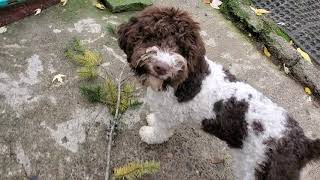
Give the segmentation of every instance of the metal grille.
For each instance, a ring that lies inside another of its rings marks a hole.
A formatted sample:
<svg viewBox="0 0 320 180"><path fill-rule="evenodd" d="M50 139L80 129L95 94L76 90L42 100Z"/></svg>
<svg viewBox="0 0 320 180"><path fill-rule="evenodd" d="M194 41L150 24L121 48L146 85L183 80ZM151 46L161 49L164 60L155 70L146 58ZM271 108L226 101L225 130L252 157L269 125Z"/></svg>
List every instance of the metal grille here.
<svg viewBox="0 0 320 180"><path fill-rule="evenodd" d="M286 33L292 38L295 43L305 51L320 65L320 0L253 0L254 4L259 8L263 8L271 11L272 13L267 15L272 19L280 26L281 26Z"/></svg>

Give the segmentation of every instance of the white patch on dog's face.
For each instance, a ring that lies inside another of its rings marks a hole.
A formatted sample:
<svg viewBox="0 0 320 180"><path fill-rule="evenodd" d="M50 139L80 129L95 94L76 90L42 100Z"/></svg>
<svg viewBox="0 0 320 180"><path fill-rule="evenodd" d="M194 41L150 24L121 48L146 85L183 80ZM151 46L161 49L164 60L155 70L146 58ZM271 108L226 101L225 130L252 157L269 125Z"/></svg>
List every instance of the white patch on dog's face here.
<svg viewBox="0 0 320 180"><path fill-rule="evenodd" d="M151 75L156 77L162 80L167 80L165 79L173 78L184 70L186 69L187 63L186 59L179 54L171 50L163 49L159 49L158 47L154 46L152 47L151 47L146 50L146 54L150 54L150 58L148 62L146 63L148 71Z"/></svg>
<svg viewBox="0 0 320 180"><path fill-rule="evenodd" d="M165 51L158 51L156 55L152 56L155 58L159 61L163 61L161 62L168 64L169 66L173 66L177 63L174 61L176 61L175 57L170 54L169 52Z"/></svg>

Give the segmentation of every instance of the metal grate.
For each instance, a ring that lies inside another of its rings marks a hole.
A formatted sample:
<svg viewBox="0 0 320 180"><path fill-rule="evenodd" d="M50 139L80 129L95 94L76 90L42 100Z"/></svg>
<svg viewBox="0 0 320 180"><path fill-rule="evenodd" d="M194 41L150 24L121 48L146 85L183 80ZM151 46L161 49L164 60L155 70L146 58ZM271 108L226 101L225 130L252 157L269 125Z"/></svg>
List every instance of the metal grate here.
<svg viewBox="0 0 320 180"><path fill-rule="evenodd" d="M263 8L271 11L272 13L267 15L272 19L280 26L281 26L286 33L292 38L295 43L305 51L320 65L320 0L253 0L253 3L259 8Z"/></svg>

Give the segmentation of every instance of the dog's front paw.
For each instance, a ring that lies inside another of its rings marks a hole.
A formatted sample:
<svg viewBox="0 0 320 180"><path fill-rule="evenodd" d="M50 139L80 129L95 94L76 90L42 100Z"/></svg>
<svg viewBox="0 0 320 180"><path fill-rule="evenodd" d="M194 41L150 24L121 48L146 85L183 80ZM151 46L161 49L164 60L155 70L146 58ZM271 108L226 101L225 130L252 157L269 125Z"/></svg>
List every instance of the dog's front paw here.
<svg viewBox="0 0 320 180"><path fill-rule="evenodd" d="M140 136L142 141L143 141L148 144L159 144L164 142L166 140L160 137L162 136L158 133L157 134L156 128L155 128L151 126L144 126L140 128L139 133Z"/></svg>

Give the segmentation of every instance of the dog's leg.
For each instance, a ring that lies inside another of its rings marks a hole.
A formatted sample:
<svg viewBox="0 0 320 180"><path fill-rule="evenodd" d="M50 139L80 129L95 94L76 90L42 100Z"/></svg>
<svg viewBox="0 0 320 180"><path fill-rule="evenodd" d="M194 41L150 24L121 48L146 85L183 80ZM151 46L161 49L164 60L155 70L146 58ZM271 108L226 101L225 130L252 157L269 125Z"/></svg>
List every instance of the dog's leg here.
<svg viewBox="0 0 320 180"><path fill-rule="evenodd" d="M170 137L174 134L174 130L172 129L161 128L153 126L144 126L140 128L139 133L140 136L142 141L146 142L148 144L160 144L164 142L169 140Z"/></svg>
<svg viewBox="0 0 320 180"><path fill-rule="evenodd" d="M149 144L160 144L168 140L174 133L174 128L172 127L173 126L169 127L169 123L166 122L166 120L162 119L159 118L162 117L154 113L150 113L146 118L148 123L148 126L145 126L141 127L139 133L142 140L143 141Z"/></svg>

